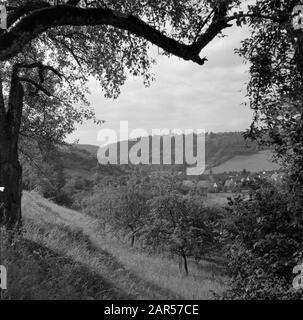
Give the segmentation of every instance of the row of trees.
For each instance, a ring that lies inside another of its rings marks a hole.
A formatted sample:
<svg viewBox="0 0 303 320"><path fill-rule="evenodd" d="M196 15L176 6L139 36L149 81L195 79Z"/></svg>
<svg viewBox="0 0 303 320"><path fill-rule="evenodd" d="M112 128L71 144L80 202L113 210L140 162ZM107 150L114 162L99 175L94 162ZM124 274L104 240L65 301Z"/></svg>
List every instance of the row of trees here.
<svg viewBox="0 0 303 320"><path fill-rule="evenodd" d="M218 209L207 208L199 198L184 196L178 190L178 177L172 175L157 179L148 176L144 177L140 174L123 179L119 178L103 179L100 183L96 184L93 191L88 191L75 195L78 200L74 205L89 214L96 216L100 220L104 232L109 232L122 240L127 239L132 247L137 244L138 247L149 252L171 254L179 257L183 262L183 268L188 274L188 265L187 260L189 256L199 259L208 254L213 254L218 243L216 239L219 233L218 218L221 214Z"/></svg>

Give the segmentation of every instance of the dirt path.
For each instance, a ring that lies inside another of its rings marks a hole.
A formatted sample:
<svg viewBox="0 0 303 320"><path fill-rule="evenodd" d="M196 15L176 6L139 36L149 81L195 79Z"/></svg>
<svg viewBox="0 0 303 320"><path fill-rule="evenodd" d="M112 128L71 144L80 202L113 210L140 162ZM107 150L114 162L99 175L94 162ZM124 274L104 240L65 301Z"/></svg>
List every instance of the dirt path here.
<svg viewBox="0 0 303 320"><path fill-rule="evenodd" d="M109 252L104 244L104 236L96 234L96 226L98 226L98 220L78 212L70 211L60 211L60 215L65 221L69 221L71 225L73 225L81 229L90 239L92 245L102 260L104 264L108 265L112 271L114 278L110 280L118 281L120 287L122 283L129 289L131 286L134 298L147 300L152 299L158 300L167 299L182 299L182 298L165 289L161 288L155 284L145 279L141 278L132 271L128 269L119 261L119 257L115 257Z"/></svg>

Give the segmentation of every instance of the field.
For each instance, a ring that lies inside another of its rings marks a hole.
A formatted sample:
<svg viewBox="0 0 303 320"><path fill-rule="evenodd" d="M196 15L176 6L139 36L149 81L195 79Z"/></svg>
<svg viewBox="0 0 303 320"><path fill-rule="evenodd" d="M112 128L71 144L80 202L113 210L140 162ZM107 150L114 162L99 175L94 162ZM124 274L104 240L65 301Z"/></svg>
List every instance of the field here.
<svg viewBox="0 0 303 320"><path fill-rule="evenodd" d="M213 173L221 173L228 172L241 171L244 169L251 172L268 171L272 171L277 170L280 168L278 164L274 163L271 158L272 158L272 153L268 150L264 150L251 155L240 155L236 156L220 165L216 167L212 168Z"/></svg>
<svg viewBox="0 0 303 320"><path fill-rule="evenodd" d="M161 256L153 256L142 252L137 248L131 249L113 237L103 234L97 220L81 213L66 209L56 205L44 199L37 194L24 192L23 201L24 227L24 239L20 239L15 245L16 249L8 248L5 256L9 271L9 289L6 298L39 299L170 299L212 299L216 296L221 295L226 288L227 279L223 263L213 261L189 262L189 276L180 274L177 261Z"/></svg>

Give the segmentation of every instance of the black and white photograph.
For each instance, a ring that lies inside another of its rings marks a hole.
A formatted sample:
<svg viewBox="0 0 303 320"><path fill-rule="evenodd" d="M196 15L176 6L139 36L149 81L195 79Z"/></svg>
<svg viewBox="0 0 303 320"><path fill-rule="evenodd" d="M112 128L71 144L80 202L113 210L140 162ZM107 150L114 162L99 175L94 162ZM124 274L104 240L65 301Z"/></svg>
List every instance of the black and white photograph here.
<svg viewBox="0 0 303 320"><path fill-rule="evenodd" d="M96 300L101 317L120 316L128 319L153 316L201 318L205 301L274 300L303 300L303 2L295 0L0 0L0 304L18 300Z"/></svg>

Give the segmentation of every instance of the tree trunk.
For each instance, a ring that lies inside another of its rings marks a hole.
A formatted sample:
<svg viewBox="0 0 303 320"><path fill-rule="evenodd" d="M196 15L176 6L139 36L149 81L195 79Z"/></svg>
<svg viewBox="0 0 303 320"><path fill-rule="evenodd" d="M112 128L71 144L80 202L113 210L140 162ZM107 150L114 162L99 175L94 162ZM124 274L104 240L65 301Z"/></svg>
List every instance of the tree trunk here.
<svg viewBox="0 0 303 320"><path fill-rule="evenodd" d="M135 240L135 236L136 235L132 234L131 239L131 247L134 247Z"/></svg>
<svg viewBox="0 0 303 320"><path fill-rule="evenodd" d="M184 269L187 276L188 276L189 272L188 271L188 267L186 254L183 253L182 256L184 264Z"/></svg>
<svg viewBox="0 0 303 320"><path fill-rule="evenodd" d="M178 254L178 261L179 259L178 264L180 273L182 273L182 255L180 254Z"/></svg>
<svg viewBox="0 0 303 320"><path fill-rule="evenodd" d="M7 108L5 107L2 89L2 81L0 76L0 189L0 225L4 225L8 229L12 229L21 225L21 206L22 184L22 169L18 159L18 140L22 114L23 100L23 88L17 76L17 68L14 68L12 76Z"/></svg>
<svg viewBox="0 0 303 320"><path fill-rule="evenodd" d="M12 141L6 137L0 134L0 187L4 187L3 192L0 192L0 224L5 225L8 229L12 229L16 226L20 225L21 219L21 203L22 181L22 169L20 164L18 158L16 147Z"/></svg>

